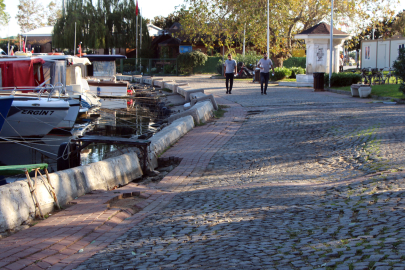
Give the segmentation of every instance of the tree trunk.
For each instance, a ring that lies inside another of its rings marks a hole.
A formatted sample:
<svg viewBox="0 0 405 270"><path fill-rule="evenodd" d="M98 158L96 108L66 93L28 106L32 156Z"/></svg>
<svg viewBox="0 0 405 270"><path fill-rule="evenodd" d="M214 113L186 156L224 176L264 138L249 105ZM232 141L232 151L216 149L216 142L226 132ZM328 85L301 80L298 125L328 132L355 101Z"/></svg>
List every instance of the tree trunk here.
<svg viewBox="0 0 405 270"><path fill-rule="evenodd" d="M282 58L274 58L273 63L274 67L283 67L283 65L284 57L280 57Z"/></svg>

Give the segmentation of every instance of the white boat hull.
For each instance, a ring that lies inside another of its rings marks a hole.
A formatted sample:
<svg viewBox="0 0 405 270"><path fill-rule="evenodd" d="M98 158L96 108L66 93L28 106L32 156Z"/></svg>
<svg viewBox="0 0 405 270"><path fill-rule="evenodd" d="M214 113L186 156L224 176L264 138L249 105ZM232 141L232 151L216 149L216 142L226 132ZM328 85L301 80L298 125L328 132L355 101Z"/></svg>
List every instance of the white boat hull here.
<svg viewBox="0 0 405 270"><path fill-rule="evenodd" d="M98 96L127 96L127 87L113 86L99 86L100 90L99 94L97 91L98 86L91 86L90 84L90 93L91 93Z"/></svg>
<svg viewBox="0 0 405 270"><path fill-rule="evenodd" d="M37 99L27 98L21 98L15 97L2 129L0 133L0 137L14 137L18 138L25 137L42 137L49 133L56 126L67 116L69 108L69 102L62 100L49 100L46 98Z"/></svg>
<svg viewBox="0 0 405 270"><path fill-rule="evenodd" d="M70 130L74 125L78 116L80 108L80 100L79 100L71 98L67 100L69 103L69 108L68 112L66 116L54 129L63 129Z"/></svg>

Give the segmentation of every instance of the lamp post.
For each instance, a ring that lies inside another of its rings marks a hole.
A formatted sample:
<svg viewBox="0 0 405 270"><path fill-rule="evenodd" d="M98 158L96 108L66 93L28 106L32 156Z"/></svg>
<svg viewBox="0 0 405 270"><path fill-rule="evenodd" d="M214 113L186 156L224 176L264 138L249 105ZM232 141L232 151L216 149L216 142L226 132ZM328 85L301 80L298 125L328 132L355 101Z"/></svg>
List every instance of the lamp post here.
<svg viewBox="0 0 405 270"><path fill-rule="evenodd" d="M267 53L268 57L270 57L269 50L269 0L267 0Z"/></svg>
<svg viewBox="0 0 405 270"><path fill-rule="evenodd" d="M330 35L330 50L329 73L329 89L331 86L331 81L332 71L332 67L333 59L332 61L333 44L333 9L334 3L333 5L333 0L331 0L331 18Z"/></svg>

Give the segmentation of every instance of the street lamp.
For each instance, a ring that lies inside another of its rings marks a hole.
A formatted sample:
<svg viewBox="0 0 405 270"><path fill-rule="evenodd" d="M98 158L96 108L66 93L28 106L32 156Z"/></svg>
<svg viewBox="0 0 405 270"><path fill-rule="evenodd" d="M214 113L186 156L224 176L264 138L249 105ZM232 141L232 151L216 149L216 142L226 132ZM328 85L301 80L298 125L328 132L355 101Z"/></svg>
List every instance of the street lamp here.
<svg viewBox="0 0 405 270"><path fill-rule="evenodd" d="M333 42L333 9L334 3L333 5L333 0L331 0L331 18L330 35L330 51L329 68L329 88L331 87L331 83L332 69L332 65L333 61L332 60Z"/></svg>

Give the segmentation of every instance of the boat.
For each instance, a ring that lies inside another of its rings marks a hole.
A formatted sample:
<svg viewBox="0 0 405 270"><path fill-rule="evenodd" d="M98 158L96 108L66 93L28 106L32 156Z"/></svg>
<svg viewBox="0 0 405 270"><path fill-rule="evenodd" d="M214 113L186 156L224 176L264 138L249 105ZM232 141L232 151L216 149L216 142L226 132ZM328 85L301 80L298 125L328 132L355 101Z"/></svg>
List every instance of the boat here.
<svg viewBox="0 0 405 270"><path fill-rule="evenodd" d="M125 81L116 81L116 60L126 58L126 56L120 55L86 55L86 57L92 64L91 66L87 66L87 82L89 86L91 93L98 96L126 96L128 91L129 86L129 82Z"/></svg>
<svg viewBox="0 0 405 270"><path fill-rule="evenodd" d="M34 98L30 97L14 96L14 98L7 116L6 120L0 133L0 137L6 137L4 138L13 137L19 138L32 137L42 137L46 135L55 127L67 116L69 109L69 102L62 99Z"/></svg>
<svg viewBox="0 0 405 270"><path fill-rule="evenodd" d="M6 118L11 107L14 98L13 96L9 96L1 97L0 95L0 131L1 131Z"/></svg>
<svg viewBox="0 0 405 270"><path fill-rule="evenodd" d="M71 95L81 95L81 107L90 110L101 106L100 99L94 94L90 92L90 88L86 80L82 78L87 77L87 71L86 67L92 64L86 57L78 57L67 55L48 55L39 57L45 61L44 68L44 78L55 78L50 83L54 85L59 82L65 86L66 94Z"/></svg>

